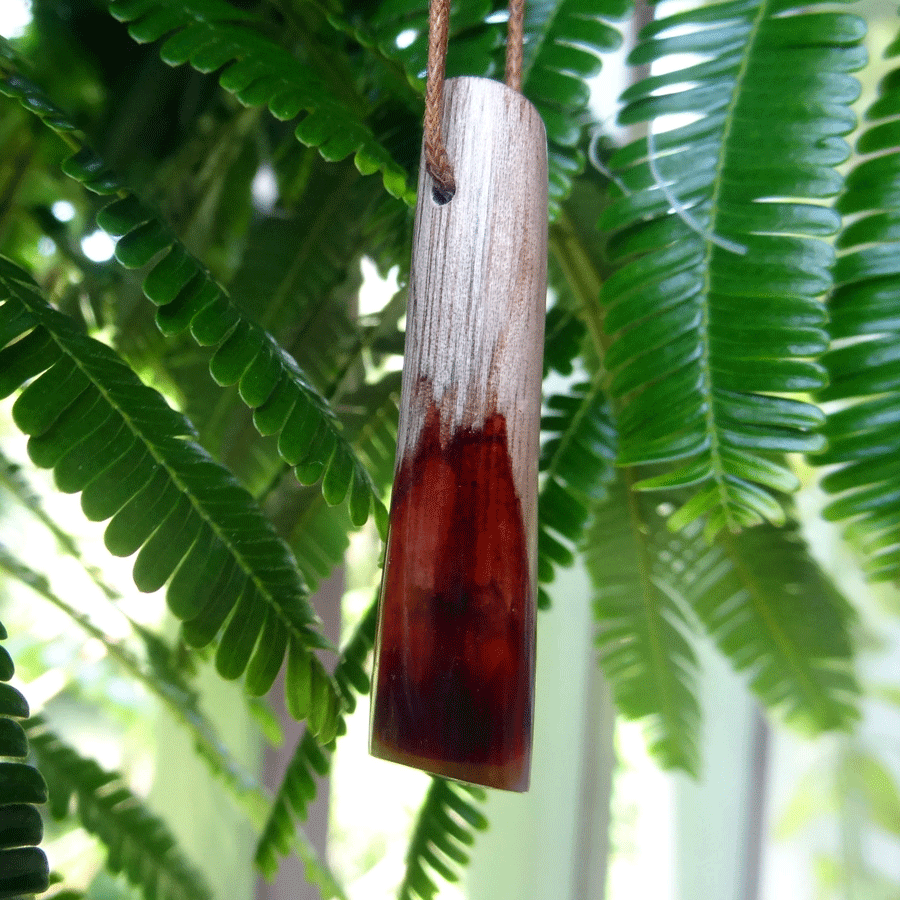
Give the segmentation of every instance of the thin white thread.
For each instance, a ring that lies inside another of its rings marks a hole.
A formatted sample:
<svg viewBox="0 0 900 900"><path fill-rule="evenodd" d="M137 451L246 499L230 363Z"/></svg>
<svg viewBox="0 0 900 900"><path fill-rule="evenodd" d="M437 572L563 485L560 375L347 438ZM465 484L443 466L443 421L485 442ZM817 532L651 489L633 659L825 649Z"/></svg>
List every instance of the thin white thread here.
<svg viewBox="0 0 900 900"><path fill-rule="evenodd" d="M704 229L699 221L691 215L689 211L673 193L665 182L658 168L656 161L656 150L655 139L652 126L654 119L648 122L647 133L648 165L654 181L663 193L675 213L690 229L709 242L727 251L743 256L748 252L748 248L738 243L717 235Z"/></svg>
<svg viewBox="0 0 900 900"><path fill-rule="evenodd" d="M607 167L600 158L597 151L599 141L604 131L604 124L608 119L603 122L599 123L592 129L588 149L588 159L591 165L598 171L618 186L626 196L631 196L632 193L618 176L614 174L612 170Z"/></svg>

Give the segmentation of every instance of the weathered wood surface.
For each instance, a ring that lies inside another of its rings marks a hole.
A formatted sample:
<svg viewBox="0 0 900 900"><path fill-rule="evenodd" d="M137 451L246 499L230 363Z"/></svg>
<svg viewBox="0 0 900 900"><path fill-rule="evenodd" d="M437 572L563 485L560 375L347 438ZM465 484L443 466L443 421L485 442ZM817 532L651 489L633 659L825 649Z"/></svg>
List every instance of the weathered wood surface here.
<svg viewBox="0 0 900 900"><path fill-rule="evenodd" d="M376 646L371 751L375 755L449 777L514 790L527 790L532 729L537 525L537 471L546 285L547 195L546 135L537 110L518 93L488 79L460 78L445 84L443 130L458 189L449 204L436 203L422 164L413 248L396 471Z"/></svg>

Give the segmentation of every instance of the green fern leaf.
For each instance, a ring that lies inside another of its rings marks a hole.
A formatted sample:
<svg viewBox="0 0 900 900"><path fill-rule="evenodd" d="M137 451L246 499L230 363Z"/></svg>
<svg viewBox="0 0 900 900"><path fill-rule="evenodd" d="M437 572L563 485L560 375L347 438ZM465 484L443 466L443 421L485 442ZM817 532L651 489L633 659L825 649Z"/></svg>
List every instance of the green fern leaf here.
<svg viewBox="0 0 900 900"><path fill-rule="evenodd" d="M578 148L583 141L586 122L590 120L589 109L590 92L587 83L601 69L601 53L616 50L622 43L621 33L604 20L621 20L631 12L632 0L608 0L589 2L582 0L541 0L526 5L525 34L523 53L523 93L533 102L540 113L547 131L550 216L553 220L559 215L561 201L571 193L573 179L584 169L584 155Z"/></svg>
<svg viewBox="0 0 900 900"><path fill-rule="evenodd" d="M900 573L900 394L900 359L896 351L900 334L900 308L896 302L900 283L900 193L897 188L900 165L900 144L895 117L900 99L900 70L896 69L881 81L878 97L866 114L870 124L858 140L857 151L864 156L847 177L846 190L837 203L847 222L838 239L839 256L834 273L836 286L829 300L832 337L842 343L823 358L831 383L817 395L831 407L824 430L830 446L816 461L835 468L823 479L823 487L836 497L823 512L827 519L850 521L847 536L860 553L872 580L894 581ZM900 54L897 40L888 55Z"/></svg>
<svg viewBox="0 0 900 900"><path fill-rule="evenodd" d="M309 584L314 587L339 565L349 544L352 525L345 506L328 506L323 499L323 493L296 485L282 485L282 491L276 497L272 515L281 534L285 534L301 571ZM388 491L393 473L397 428L397 405L400 389L400 372L392 372L374 384L366 384L346 395L340 403L339 412L345 426L344 435L368 472L373 475L382 492Z"/></svg>
<svg viewBox="0 0 900 900"><path fill-rule="evenodd" d="M277 872L279 855L287 855L294 848L299 831L294 819L305 822L309 805L315 797L317 791L316 778L326 776L330 769L330 747L325 747L307 731L298 745L276 794L260 836L255 853L256 864L266 877L272 877ZM378 601L372 603L343 649L333 676L341 690L348 714L355 708L357 694L368 692L370 684L366 666L366 661L374 643ZM347 729L342 720L337 729L338 736ZM308 877L317 875L307 870ZM340 896L334 892L329 896Z"/></svg>
<svg viewBox="0 0 900 900"><path fill-rule="evenodd" d="M199 345L216 347L209 364L212 377L222 386L237 384L242 401L254 411L254 424L262 435L278 435L278 452L304 484L322 481L323 496L334 505L349 497L350 516L356 526L365 523L373 504L380 526L387 516L368 473L352 452L331 409L289 355L260 327L242 315L216 284L173 238L169 240L169 253L158 262L145 278L144 291L159 308L156 321L165 335L172 336L188 330ZM126 241L126 260L142 245L148 220L153 224L152 214L130 197L113 203L98 214L98 224L113 234L122 234L116 252ZM158 251L139 255L145 263Z"/></svg>
<svg viewBox="0 0 900 900"><path fill-rule="evenodd" d="M229 293L239 300L241 309L274 335L290 335L287 349L301 362L309 381L324 393L346 351L341 345L356 338L341 300L347 300L338 289L346 284L346 293L352 294L358 285L358 258L366 243L364 224L373 205L371 190L359 176L345 166L318 166L311 176L311 184L302 200L302 213L288 219L283 216L263 218L250 227L241 263L229 285ZM329 334L314 334L322 312L327 312ZM323 342L335 343L333 350Z"/></svg>
<svg viewBox="0 0 900 900"><path fill-rule="evenodd" d="M595 507L594 518L585 535L583 546L587 568L594 586L594 613L598 628L596 640L602 668L609 680L616 706L627 718L644 721L649 747L661 765L697 774L699 758L697 739L700 712L696 696L697 661L692 644L693 637L682 599L673 585L669 565L655 550L659 533L666 531L663 520L651 504L650 495L635 494L622 478L610 490L609 498Z"/></svg>
<svg viewBox="0 0 900 900"><path fill-rule="evenodd" d="M747 672L753 689L767 706L789 722L810 732L849 727L857 719L859 690L852 668L853 654L850 631L855 619L851 606L812 559L795 523L784 527L761 526L736 535L722 534L715 546L708 549L698 533L693 539L703 550L696 559L686 559L677 546L668 545L673 558L681 558L684 592L701 620L737 670Z"/></svg>
<svg viewBox="0 0 900 900"><path fill-rule="evenodd" d="M340 404L340 414L348 433L352 437L354 448L375 482L385 490L390 486L393 476L396 449L398 414L401 383L401 371L390 372L374 383L362 385L342 398Z"/></svg>
<svg viewBox="0 0 900 900"><path fill-rule="evenodd" d="M466 865L469 859L468 847L474 842L475 831L484 830L488 823L478 806L486 800L486 793L483 789L438 778L433 778L421 806L408 849L405 874L398 893L398 900L432 900L439 893L435 877L454 882L459 879L459 868Z"/></svg>
<svg viewBox="0 0 900 900"><path fill-rule="evenodd" d="M571 376L575 369L576 360L580 357L586 335L585 326L576 313L559 305L554 305L548 310L545 323L544 376L553 371L564 376ZM549 268L554 268L551 256Z"/></svg>
<svg viewBox="0 0 900 900"><path fill-rule="evenodd" d="M330 408L289 355L261 327L242 315L198 260L194 259L161 221L133 195L124 191L96 154L73 137L74 128L36 86L16 75L0 81L0 91L36 112L45 123L81 149L63 165L65 171L95 193L127 193L99 212L98 224L119 239L115 255L126 267L142 267L156 261L144 280L144 292L158 308L157 323L164 335L172 336L188 330L198 344L215 348L209 370L219 385L237 384L241 400L254 411L254 424L262 435L278 435L278 451L295 469L298 479L307 484L321 480L329 503L349 499L351 520L357 525L364 524L373 506L380 532L386 528L387 512L365 468L355 459Z"/></svg>
<svg viewBox="0 0 900 900"><path fill-rule="evenodd" d="M185 636L194 646L208 645L221 631L215 665L224 677L237 678L249 667L248 687L254 694L268 691L289 649L287 692L292 710L304 717L314 712L326 736L336 727L340 702L336 689L312 650L325 645L291 555L246 492L190 438L191 426L154 391L145 387L109 347L78 333L69 320L46 304L26 272L0 258L0 329L5 345L0 352L0 394L5 396L29 381L13 407L13 419L30 438L28 451L36 465L53 468L57 485L66 492L82 491L82 507L90 519L110 521L104 537L111 552L125 557L137 552L133 579L140 590L156 590L168 583L169 608L185 623Z"/></svg>
<svg viewBox="0 0 900 900"><path fill-rule="evenodd" d="M55 817L62 818L67 814L74 798L78 816L84 828L100 840L107 852L107 866L112 873L123 872L131 883L139 887L148 900L203 900L213 895L200 873L187 861L165 823L150 811L129 789L117 773L105 771L92 760L84 758L54 735L37 717L28 727L28 737L37 761L46 775L50 797L50 810Z"/></svg>
<svg viewBox="0 0 900 900"><path fill-rule="evenodd" d="M49 885L49 868L46 856L39 846L43 837L43 823L35 804L42 804L47 802L47 786L39 771L21 761L28 755L28 740L21 724L17 720L28 719L28 703L19 691L7 684L14 674L13 662L7 650L0 645L0 899L45 892ZM4 626L0 622L0 641L8 638Z"/></svg>
<svg viewBox="0 0 900 900"><path fill-rule="evenodd" d="M200 707L199 698L173 664L168 646L159 638L135 623L130 623L148 648L146 665L119 640L113 640L87 617L53 591L47 578L25 565L0 542L0 571L22 583L66 614L87 634L105 647L108 657L136 682L141 684L164 705L176 721L185 727L191 735L198 754L207 764L213 774L221 778L251 817L258 819L265 808L266 798L254 777L235 760Z"/></svg>
<svg viewBox="0 0 900 900"><path fill-rule="evenodd" d="M626 509L610 503L598 513L602 532L590 531L587 551L598 592L601 657L613 657L608 672L617 704L628 717L650 719L657 758L666 765L686 766L678 759L695 759L685 751L683 722L697 719L692 678L681 678L681 685L668 684L659 673L668 671L670 680L695 669L687 626L703 625L736 670L748 674L751 688L770 709L808 733L849 727L858 716L859 687L854 674L851 632L856 620L851 606L811 557L795 523L780 528L764 525L733 535L724 532L712 546L703 537L699 520L675 532L666 523L677 498L674 494L639 493L626 499L637 530L631 543L640 547L646 583L644 606L656 609L651 618L642 609L638 584L630 558L623 555L621 536ZM664 660L669 654L678 657L667 668ZM647 690L647 672L652 674L653 690ZM696 734L696 720L687 736ZM616 537L610 546L599 542Z"/></svg>
<svg viewBox="0 0 900 900"><path fill-rule="evenodd" d="M589 517L591 501L604 496L606 485L614 478L615 436L600 376L592 381L573 385L566 393L550 397L545 403L546 411L542 419L542 430L546 435L542 450L540 468L544 474L538 502L538 581L544 584L553 581L556 566L570 566L574 559L573 549L581 539ZM549 597L542 587L539 591L539 604L542 609L550 605Z"/></svg>
<svg viewBox="0 0 900 900"><path fill-rule="evenodd" d="M200 72L212 72L224 68L218 79L222 87L248 106L266 106L278 120L290 120L304 114L295 131L296 138L305 145L317 148L324 159L336 162L352 154L357 168L363 175L381 171L386 190L410 203L415 199L404 169L394 160L360 116L332 94L313 69L258 30L261 22L256 16L219 0L187 0L183 2L110 0L110 14L129 25L129 34L140 43L163 40L159 52L164 62L173 66L189 63Z"/></svg>
<svg viewBox="0 0 900 900"><path fill-rule="evenodd" d="M623 192L604 212L600 225L616 230L609 243L610 259L622 267L604 283L605 329L613 338L605 363L611 372L610 395L625 407L618 420L622 464L676 465L663 482L649 481L644 487L692 487L693 497L675 520L680 525L705 517L708 536L760 523L786 520L778 495L799 483L783 462L783 453L822 450L821 410L801 400L782 397L822 388L827 374L814 359L828 348L822 295L830 288L833 249L822 239L838 230L839 217L818 202L839 192L842 180L835 169L850 153L842 137L855 127L851 104L860 90L851 74L865 63L863 20L816 4L742 0L694 7L648 25L630 61L643 66L679 53L701 53L705 61L666 74L650 76L625 92L622 124L649 123L666 114L691 114L693 122L632 143L614 155L611 163Z"/></svg>

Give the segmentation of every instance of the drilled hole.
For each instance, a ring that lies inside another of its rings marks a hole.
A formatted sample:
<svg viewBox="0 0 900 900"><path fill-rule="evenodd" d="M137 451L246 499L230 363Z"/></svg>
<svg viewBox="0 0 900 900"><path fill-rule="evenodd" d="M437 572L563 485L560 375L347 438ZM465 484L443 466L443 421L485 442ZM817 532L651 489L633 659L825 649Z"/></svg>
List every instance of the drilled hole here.
<svg viewBox="0 0 900 900"><path fill-rule="evenodd" d="M443 206L450 202L455 194L455 189L446 190L436 185L432 185L432 198L435 204L439 206Z"/></svg>

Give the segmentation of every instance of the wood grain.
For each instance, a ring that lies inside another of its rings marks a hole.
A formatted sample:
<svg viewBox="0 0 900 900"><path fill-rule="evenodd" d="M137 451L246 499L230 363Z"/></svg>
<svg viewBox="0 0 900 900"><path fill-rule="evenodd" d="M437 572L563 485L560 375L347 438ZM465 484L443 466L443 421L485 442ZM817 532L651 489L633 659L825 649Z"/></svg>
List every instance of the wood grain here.
<svg viewBox="0 0 900 900"><path fill-rule="evenodd" d="M446 429L478 426L492 410L506 417L514 473L526 518L534 513L536 498L536 456L539 438L540 392L546 296L547 224L546 132L537 110L521 95L490 79L457 78L445 84L444 132L457 179L457 194L449 204L439 205L432 200L429 179L420 173L410 284L397 462L414 449L432 400L438 405Z"/></svg>
<svg viewBox="0 0 900 900"><path fill-rule="evenodd" d="M513 90L488 79L460 78L445 84L443 131L456 178L456 194L448 204L436 203L424 165L421 169L412 260L396 471L377 638L371 749L374 755L416 766L444 776L515 790L527 789L532 725L537 532L536 510L543 339L546 293L547 187L546 135L535 107Z"/></svg>

